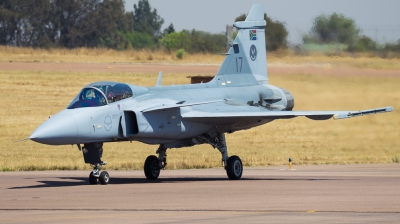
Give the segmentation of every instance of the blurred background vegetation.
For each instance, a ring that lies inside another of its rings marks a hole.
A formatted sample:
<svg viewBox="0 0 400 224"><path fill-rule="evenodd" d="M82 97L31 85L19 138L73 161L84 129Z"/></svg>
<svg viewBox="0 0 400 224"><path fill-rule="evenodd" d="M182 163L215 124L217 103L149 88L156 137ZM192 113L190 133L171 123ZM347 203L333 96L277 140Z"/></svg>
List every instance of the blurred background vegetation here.
<svg viewBox="0 0 400 224"><path fill-rule="evenodd" d="M197 30L186 30L176 31L172 23L165 29L161 30L165 20L150 5L148 0L140 0L138 4L134 4L132 12L125 12L124 0L1 0L0 5L0 45L18 47L49 48L64 48L69 49L85 47L90 48L104 48L118 50L163 50L167 52L195 53L224 53L227 49L228 43L234 38L235 32L228 32L215 34ZM268 51L291 51L299 55L306 55L312 52L318 52L329 55L339 55L345 53L355 54L368 52L375 56L384 58L391 57L400 57L400 39L395 43L378 43L371 38L362 34L362 30L357 26L356 21L341 14L334 13L330 15L321 14L314 19L312 29L303 36L303 44L291 45L287 42L288 33L284 22L270 19L265 13L263 18L267 21L266 32L266 44ZM233 20L242 21L247 16L243 13Z"/></svg>

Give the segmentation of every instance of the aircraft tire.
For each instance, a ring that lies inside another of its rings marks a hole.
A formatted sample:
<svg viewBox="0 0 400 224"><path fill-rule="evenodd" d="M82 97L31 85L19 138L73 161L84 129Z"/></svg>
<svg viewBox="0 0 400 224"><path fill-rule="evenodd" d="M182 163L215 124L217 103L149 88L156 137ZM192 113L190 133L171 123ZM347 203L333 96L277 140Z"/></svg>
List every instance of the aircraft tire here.
<svg viewBox="0 0 400 224"><path fill-rule="evenodd" d="M93 175L93 172L91 172L89 176L89 183L92 185L97 185L98 183L98 178Z"/></svg>
<svg viewBox="0 0 400 224"><path fill-rule="evenodd" d="M99 182L103 185L107 185L109 183L110 177L107 171L102 171L100 174L99 178Z"/></svg>
<svg viewBox="0 0 400 224"><path fill-rule="evenodd" d="M153 155L149 155L151 156L148 156L144 164L144 173L147 179L152 180L154 180L158 178L160 173L159 161L157 157Z"/></svg>
<svg viewBox="0 0 400 224"><path fill-rule="evenodd" d="M243 170L243 167L241 159L237 156L236 155L229 157L229 159L227 161L227 165L226 169L227 175L230 180L238 180L241 178Z"/></svg>

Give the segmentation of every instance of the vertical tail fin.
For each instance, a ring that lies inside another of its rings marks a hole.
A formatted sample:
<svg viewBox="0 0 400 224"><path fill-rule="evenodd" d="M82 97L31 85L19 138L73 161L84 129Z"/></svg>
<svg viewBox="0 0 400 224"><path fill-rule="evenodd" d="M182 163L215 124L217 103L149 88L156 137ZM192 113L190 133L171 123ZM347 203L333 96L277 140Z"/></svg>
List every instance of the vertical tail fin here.
<svg viewBox="0 0 400 224"><path fill-rule="evenodd" d="M266 21L264 19L264 6L260 4L254 4L247 16L245 21L235 22L234 26L238 29L238 33L234 41L231 43L229 51L216 76L219 83L224 86L245 84L268 83L266 56L265 33L264 29L266 25Z"/></svg>

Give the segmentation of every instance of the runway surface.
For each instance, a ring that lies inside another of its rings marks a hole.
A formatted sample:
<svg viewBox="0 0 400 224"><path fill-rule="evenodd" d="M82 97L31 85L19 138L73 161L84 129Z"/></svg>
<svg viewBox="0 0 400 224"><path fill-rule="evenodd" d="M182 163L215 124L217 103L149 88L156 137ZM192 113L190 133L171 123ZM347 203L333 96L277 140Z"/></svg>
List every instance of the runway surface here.
<svg viewBox="0 0 400 224"><path fill-rule="evenodd" d="M0 223L82 223L86 222L117 223L217 223L223 222L244 223L275 223L279 222L300 223L316 222L321 223L398 223L400 219L400 164L376 164L372 165L342 165L294 166L294 170L287 170L287 167L263 167L259 168L245 167L242 179L238 181L228 181L224 169L184 170L163 170L158 181L147 181L142 171L109 171L111 178L109 185L89 185L87 179L90 171L0 172Z"/></svg>

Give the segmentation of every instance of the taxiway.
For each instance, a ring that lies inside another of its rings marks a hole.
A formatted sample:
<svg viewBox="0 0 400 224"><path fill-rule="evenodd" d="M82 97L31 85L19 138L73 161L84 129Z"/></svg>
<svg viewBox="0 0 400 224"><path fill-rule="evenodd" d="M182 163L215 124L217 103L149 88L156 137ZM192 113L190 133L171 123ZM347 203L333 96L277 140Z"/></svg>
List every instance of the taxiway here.
<svg viewBox="0 0 400 224"><path fill-rule="evenodd" d="M210 223L231 222L235 223L288 222L304 223L317 222L373 223L382 222L398 222L400 218L400 164L369 164L367 165L338 165L294 166L294 170L287 170L287 167L245 167L242 179L238 181L228 181L224 169L180 170L163 170L158 180L150 181L146 180L142 171L109 171L111 178L110 185L89 185L87 180L89 171L0 172L0 223L81 223L85 222L120 223L169 223L173 222Z"/></svg>

